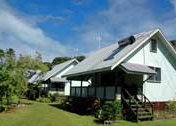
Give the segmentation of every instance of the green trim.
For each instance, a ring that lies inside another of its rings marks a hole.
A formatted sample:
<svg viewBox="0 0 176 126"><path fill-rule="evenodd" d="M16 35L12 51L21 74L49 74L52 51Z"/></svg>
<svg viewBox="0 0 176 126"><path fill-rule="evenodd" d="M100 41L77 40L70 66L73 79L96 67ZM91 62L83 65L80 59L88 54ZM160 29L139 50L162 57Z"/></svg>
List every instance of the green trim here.
<svg viewBox="0 0 176 126"><path fill-rule="evenodd" d="M161 79L160 81L154 80L149 80L146 82L157 83L161 83Z"/></svg>

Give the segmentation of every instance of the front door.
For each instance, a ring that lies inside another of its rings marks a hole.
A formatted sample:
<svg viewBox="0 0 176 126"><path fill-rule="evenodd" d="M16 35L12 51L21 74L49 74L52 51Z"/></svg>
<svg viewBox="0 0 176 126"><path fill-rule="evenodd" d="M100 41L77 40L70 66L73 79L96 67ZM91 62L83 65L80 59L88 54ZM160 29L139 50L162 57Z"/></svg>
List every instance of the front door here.
<svg viewBox="0 0 176 126"><path fill-rule="evenodd" d="M135 85L125 85L127 86L123 86L122 91L122 95L123 95L125 99L129 99L131 97L135 98L137 101L137 96L139 88Z"/></svg>

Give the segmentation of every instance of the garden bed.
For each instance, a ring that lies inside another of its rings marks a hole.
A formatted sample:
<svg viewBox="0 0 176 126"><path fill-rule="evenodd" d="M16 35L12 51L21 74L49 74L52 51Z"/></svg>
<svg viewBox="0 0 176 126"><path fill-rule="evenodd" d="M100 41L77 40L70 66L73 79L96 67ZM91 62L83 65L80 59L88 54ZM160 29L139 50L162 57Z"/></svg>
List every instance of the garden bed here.
<svg viewBox="0 0 176 126"><path fill-rule="evenodd" d="M154 119L157 120L167 119L174 118L176 117L176 113L171 113L173 114L168 113L164 113L162 114L155 114Z"/></svg>

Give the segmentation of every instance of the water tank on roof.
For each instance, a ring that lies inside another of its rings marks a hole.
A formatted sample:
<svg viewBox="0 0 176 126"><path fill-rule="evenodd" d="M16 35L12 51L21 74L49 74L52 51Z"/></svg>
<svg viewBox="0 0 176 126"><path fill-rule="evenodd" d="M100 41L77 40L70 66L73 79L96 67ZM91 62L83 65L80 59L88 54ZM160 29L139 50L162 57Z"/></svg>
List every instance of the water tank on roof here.
<svg viewBox="0 0 176 126"><path fill-rule="evenodd" d="M131 44L135 42L135 37L133 36L131 36L126 38L122 40L121 40L118 42L119 46L119 47L129 45L127 44Z"/></svg>

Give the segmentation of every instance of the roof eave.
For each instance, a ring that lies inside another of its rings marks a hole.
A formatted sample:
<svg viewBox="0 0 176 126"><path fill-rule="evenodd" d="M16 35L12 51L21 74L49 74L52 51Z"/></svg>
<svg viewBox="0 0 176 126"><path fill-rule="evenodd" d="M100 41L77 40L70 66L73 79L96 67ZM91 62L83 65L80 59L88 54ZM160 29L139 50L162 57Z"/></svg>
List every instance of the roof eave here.
<svg viewBox="0 0 176 126"><path fill-rule="evenodd" d="M96 70L88 71L77 73L69 74L61 76L64 77L68 77L66 78L71 77L82 76L95 73L99 72L108 71L106 70L111 70L111 67L107 67L107 68L98 69Z"/></svg>
<svg viewBox="0 0 176 126"><path fill-rule="evenodd" d="M120 68L128 74L129 74L142 75L140 74L145 75L143 74L148 75L155 75L157 73L155 72L140 72L134 71L130 71L126 69L120 65Z"/></svg>
<svg viewBox="0 0 176 126"><path fill-rule="evenodd" d="M72 59L73 61L69 64L67 65L62 69L61 70L54 73L50 76L49 76L43 80L45 81L52 77L56 74L58 74L62 72L65 68L69 66L75 62L78 64L80 62L76 59Z"/></svg>
<svg viewBox="0 0 176 126"><path fill-rule="evenodd" d="M166 38L164 34L163 34L161 30L159 30L159 32L164 39L167 43L165 43L167 47L168 46L171 50L169 50L173 55L173 56L175 59L176 61L176 52L172 45L171 44Z"/></svg>

